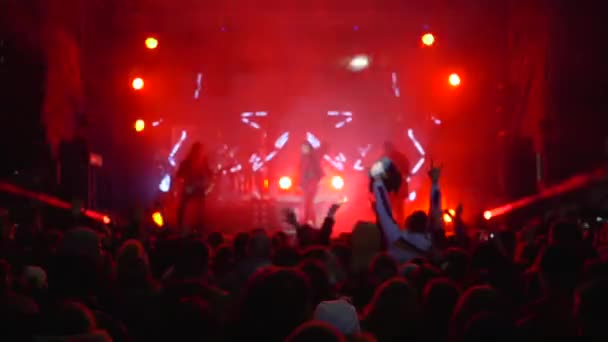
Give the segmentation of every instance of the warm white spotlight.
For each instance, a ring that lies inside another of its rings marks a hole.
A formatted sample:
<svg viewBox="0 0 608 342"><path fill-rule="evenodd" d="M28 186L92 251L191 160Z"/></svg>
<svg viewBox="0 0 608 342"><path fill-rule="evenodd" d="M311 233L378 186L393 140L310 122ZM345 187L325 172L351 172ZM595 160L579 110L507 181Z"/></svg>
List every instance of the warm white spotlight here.
<svg viewBox="0 0 608 342"><path fill-rule="evenodd" d="M370 61L368 56L364 55L357 55L352 58L349 64L349 69L352 71L356 72L361 71L369 67Z"/></svg>

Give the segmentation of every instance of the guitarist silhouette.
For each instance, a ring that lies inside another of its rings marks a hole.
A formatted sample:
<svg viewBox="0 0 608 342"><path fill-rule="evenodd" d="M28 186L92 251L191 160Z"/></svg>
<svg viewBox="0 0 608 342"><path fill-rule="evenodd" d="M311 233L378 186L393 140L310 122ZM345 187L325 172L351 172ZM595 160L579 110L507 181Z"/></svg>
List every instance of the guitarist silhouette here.
<svg viewBox="0 0 608 342"><path fill-rule="evenodd" d="M202 224L202 213L204 209L204 201L206 197L211 191L213 187L212 177L213 173L209 166L209 162L207 157L204 153L203 145L199 142L195 142L192 146L186 158L181 162L176 175L181 182L182 186L177 213L177 224L179 229L182 229L182 233L186 235L192 233L185 222L186 211L190 205L195 205L195 210L196 216L195 223L198 225Z"/></svg>

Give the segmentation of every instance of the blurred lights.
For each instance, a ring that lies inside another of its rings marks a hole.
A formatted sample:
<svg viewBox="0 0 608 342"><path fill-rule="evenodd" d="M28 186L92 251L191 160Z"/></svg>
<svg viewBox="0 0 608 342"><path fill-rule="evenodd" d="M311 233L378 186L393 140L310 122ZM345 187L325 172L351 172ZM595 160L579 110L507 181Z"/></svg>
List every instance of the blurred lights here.
<svg viewBox="0 0 608 342"><path fill-rule="evenodd" d="M132 80L132 86L134 90L139 90L143 89L144 85L144 81L141 77L137 77Z"/></svg>
<svg viewBox="0 0 608 342"><path fill-rule="evenodd" d="M292 181L290 177L284 176L279 179L279 185L280 189L285 190L289 190L292 186Z"/></svg>
<svg viewBox="0 0 608 342"><path fill-rule="evenodd" d="M459 75L455 73L453 73L449 75L449 79L448 80L451 86L456 87L460 85L461 83L461 79Z"/></svg>
<svg viewBox="0 0 608 342"><path fill-rule="evenodd" d="M143 132L145 128L145 121L141 119L139 119L135 121L134 128L136 132Z"/></svg>
<svg viewBox="0 0 608 342"><path fill-rule="evenodd" d="M102 219L104 224L106 224L106 225L111 223L111 220L109 216L105 215Z"/></svg>
<svg viewBox="0 0 608 342"><path fill-rule="evenodd" d="M145 44L147 48L152 50L157 48L158 46L158 41L156 38L152 37L148 37L145 41Z"/></svg>
<svg viewBox="0 0 608 342"><path fill-rule="evenodd" d="M443 218L444 222L446 223L450 223L452 222L452 218L449 213L444 213Z"/></svg>
<svg viewBox="0 0 608 342"><path fill-rule="evenodd" d="M483 216L486 220L490 220L491 219L493 215L491 211L485 211L483 214Z"/></svg>
<svg viewBox="0 0 608 342"><path fill-rule="evenodd" d="M344 182L343 178L340 176L333 176L331 180L332 187L337 190L339 190L343 189L345 183Z"/></svg>
<svg viewBox="0 0 608 342"><path fill-rule="evenodd" d="M349 69L352 71L356 72L361 71L365 69L369 66L370 62L368 56L364 55L357 55L352 58L349 64Z"/></svg>
<svg viewBox="0 0 608 342"><path fill-rule="evenodd" d="M155 223L157 227L162 228L164 225L164 220L163 216L161 212L157 211L152 214L152 219L154 223Z"/></svg>
<svg viewBox="0 0 608 342"><path fill-rule="evenodd" d="M411 192L410 193L408 197L410 202L411 201L415 201L417 197L417 195L415 191Z"/></svg>
<svg viewBox="0 0 608 342"><path fill-rule="evenodd" d="M171 185L171 176L168 174L166 174L161 181L159 185L159 190L164 193L169 192Z"/></svg>
<svg viewBox="0 0 608 342"><path fill-rule="evenodd" d="M425 33L422 37L421 39L422 43L426 46L430 46L434 45L435 41L435 38L433 34L431 33Z"/></svg>

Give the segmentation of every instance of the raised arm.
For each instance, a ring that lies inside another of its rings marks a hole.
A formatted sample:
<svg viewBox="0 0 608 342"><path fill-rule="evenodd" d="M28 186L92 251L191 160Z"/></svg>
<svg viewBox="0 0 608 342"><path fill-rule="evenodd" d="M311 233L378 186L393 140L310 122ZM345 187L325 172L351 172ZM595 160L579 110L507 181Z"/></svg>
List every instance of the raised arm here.
<svg viewBox="0 0 608 342"><path fill-rule="evenodd" d="M388 196L388 192L381 179L375 178L373 182L373 191L375 199L374 208L385 239L388 246L392 246L395 242L399 240L401 236L401 232L398 225L393 218L390 203Z"/></svg>
<svg viewBox="0 0 608 342"><path fill-rule="evenodd" d="M435 232L443 230L443 218L442 202L441 193L439 185L439 180L441 171L441 167L435 167L431 161L431 168L428 173L429 177L431 181L431 188L429 212L430 224L430 228L432 232Z"/></svg>

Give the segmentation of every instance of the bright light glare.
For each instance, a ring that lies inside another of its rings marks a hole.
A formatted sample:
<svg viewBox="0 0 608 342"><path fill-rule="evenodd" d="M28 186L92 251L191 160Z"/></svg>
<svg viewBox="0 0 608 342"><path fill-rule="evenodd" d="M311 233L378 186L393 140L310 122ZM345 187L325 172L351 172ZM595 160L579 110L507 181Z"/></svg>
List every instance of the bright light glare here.
<svg viewBox="0 0 608 342"><path fill-rule="evenodd" d="M140 132L144 131L145 127L145 121L140 119L139 119L135 121L134 127L136 132Z"/></svg>
<svg viewBox="0 0 608 342"><path fill-rule="evenodd" d="M416 192L414 191L412 193L411 191L409 195L408 198L409 196L409 201L415 201L417 196Z"/></svg>
<svg viewBox="0 0 608 342"><path fill-rule="evenodd" d="M443 216L444 222L447 223L451 223L452 221L452 217L447 213L446 212Z"/></svg>
<svg viewBox="0 0 608 342"><path fill-rule="evenodd" d="M149 37L145 40L145 44L148 49L156 49L158 46L158 41L156 38L152 37Z"/></svg>
<svg viewBox="0 0 608 342"><path fill-rule="evenodd" d="M344 185L344 181L342 177L340 176L334 176L331 181L332 187L337 190L339 190L343 189Z"/></svg>
<svg viewBox="0 0 608 342"><path fill-rule="evenodd" d="M431 33L427 33L423 35L421 39L423 44L426 46L431 46L434 44L435 40L435 38L433 34Z"/></svg>
<svg viewBox="0 0 608 342"><path fill-rule="evenodd" d="M164 226L164 219L162 213L157 211L152 214L152 219L158 228L159 226L159 228Z"/></svg>
<svg viewBox="0 0 608 342"><path fill-rule="evenodd" d="M159 190L162 192L169 192L171 185L171 176L168 174L166 174L161 181L159 185Z"/></svg>
<svg viewBox="0 0 608 342"><path fill-rule="evenodd" d="M290 189L292 185L292 181L290 177L284 176L279 179L279 185L280 189L284 190L288 190Z"/></svg>
<svg viewBox="0 0 608 342"><path fill-rule="evenodd" d="M132 86L134 90L139 90L143 89L144 85L144 80L140 77L135 77L132 82Z"/></svg>
<svg viewBox="0 0 608 342"><path fill-rule="evenodd" d="M109 216L105 215L104 217L103 215L103 223L106 224L106 225L111 223L111 220Z"/></svg>
<svg viewBox="0 0 608 342"><path fill-rule="evenodd" d="M351 70L354 71L360 71L366 69L369 65L369 58L365 55L359 55L352 58L349 64Z"/></svg>
<svg viewBox="0 0 608 342"><path fill-rule="evenodd" d="M483 214L483 215L486 220L490 220L492 217L493 216L491 212L489 211L485 211Z"/></svg>
<svg viewBox="0 0 608 342"><path fill-rule="evenodd" d="M456 87L460 85L461 83L461 79L459 75L455 73L452 73L449 77L449 83L454 87Z"/></svg>

